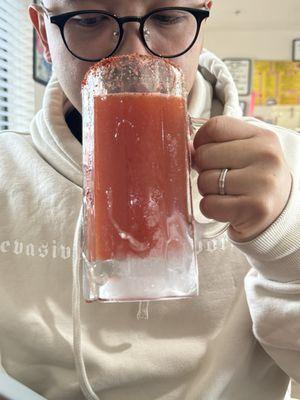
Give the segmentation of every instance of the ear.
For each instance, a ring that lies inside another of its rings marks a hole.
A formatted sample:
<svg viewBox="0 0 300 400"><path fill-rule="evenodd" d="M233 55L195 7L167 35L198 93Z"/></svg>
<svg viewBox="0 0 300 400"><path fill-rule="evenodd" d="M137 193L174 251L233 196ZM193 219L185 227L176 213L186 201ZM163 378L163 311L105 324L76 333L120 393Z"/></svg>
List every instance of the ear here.
<svg viewBox="0 0 300 400"><path fill-rule="evenodd" d="M44 56L45 60L49 63L52 63L50 51L47 36L44 19L44 17L35 7L31 5L28 9L30 19L40 39L44 49Z"/></svg>

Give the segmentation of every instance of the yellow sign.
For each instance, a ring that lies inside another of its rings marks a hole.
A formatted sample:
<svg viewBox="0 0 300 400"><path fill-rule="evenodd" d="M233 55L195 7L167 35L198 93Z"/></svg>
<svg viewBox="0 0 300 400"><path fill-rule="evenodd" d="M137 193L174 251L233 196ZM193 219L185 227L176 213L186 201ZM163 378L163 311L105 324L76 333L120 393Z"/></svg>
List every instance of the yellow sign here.
<svg viewBox="0 0 300 400"><path fill-rule="evenodd" d="M278 61L253 61L253 92L255 92L255 104L260 106L277 104L280 105L295 105L300 104L300 62Z"/></svg>

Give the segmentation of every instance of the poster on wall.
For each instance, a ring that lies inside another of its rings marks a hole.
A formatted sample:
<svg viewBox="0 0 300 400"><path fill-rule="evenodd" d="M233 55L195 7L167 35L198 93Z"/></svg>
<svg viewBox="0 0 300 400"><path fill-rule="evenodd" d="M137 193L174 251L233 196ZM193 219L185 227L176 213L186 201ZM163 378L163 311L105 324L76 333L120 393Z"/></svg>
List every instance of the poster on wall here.
<svg viewBox="0 0 300 400"><path fill-rule="evenodd" d="M293 41L293 46L292 57L293 61L300 61L300 39L296 39L294 40Z"/></svg>
<svg viewBox="0 0 300 400"><path fill-rule="evenodd" d="M253 72L253 90L255 93L255 105L259 106L272 105L300 105L300 62L280 61L254 61Z"/></svg>
<svg viewBox="0 0 300 400"><path fill-rule="evenodd" d="M47 85L48 82L51 76L52 71L51 64L47 63L43 55L43 47L41 42L34 29L33 38L33 79L37 82L42 84L43 85ZM36 1L33 2L36 3Z"/></svg>
<svg viewBox="0 0 300 400"><path fill-rule="evenodd" d="M246 96L250 94L251 88L251 69L252 63L250 59L228 58L223 60L230 72L232 76L238 91L239 96Z"/></svg>

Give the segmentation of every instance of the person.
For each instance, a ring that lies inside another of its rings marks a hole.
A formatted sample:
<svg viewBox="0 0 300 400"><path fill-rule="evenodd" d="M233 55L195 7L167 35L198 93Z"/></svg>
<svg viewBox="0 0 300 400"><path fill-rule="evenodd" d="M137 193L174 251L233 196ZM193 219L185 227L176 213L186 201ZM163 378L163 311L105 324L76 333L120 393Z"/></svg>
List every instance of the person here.
<svg viewBox="0 0 300 400"><path fill-rule="evenodd" d="M46 89L42 108L33 119L29 132L3 132L0 136L0 226L1 279L0 284L0 351L3 371L49 400L80 400L85 399L118 400L283 400L290 377L300 382L300 204L298 156L300 152L300 138L295 132L241 116L237 92L230 74L220 59L203 48L205 22L212 2L197 0L116 0L112 2L101 0L45 0L42 4L29 6L30 18L43 43L45 59L53 65L53 75ZM193 117L210 119L195 133L192 172L194 199L199 216L230 222L229 232L213 240L203 240L198 243L198 255L200 295L189 299L150 303L149 320L137 320L137 303L81 304L81 320L83 355L87 372L75 367L72 322L72 245L82 199L81 82L86 72L95 62L112 54L154 54L164 57L171 56L171 60L183 70L188 91L188 112ZM150 41L162 24L168 45L162 48ZM107 37L97 31L99 24L106 24ZM168 33L176 24L176 35ZM165 7L173 8L163 11L154 11ZM121 18L136 16L128 21Z"/></svg>

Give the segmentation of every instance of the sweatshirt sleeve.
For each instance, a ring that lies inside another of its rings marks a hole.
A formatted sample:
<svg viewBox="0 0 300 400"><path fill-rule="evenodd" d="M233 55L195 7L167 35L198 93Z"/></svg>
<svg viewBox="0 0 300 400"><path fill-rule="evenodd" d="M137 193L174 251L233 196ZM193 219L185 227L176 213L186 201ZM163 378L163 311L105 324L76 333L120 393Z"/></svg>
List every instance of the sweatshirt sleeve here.
<svg viewBox="0 0 300 400"><path fill-rule="evenodd" d="M280 216L269 228L256 238L246 243L231 242L245 254L252 267L245 279L245 290L252 320L254 334L265 350L274 360L280 368L295 381L300 383L300 181L299 176L300 164L299 160L300 152L300 137L295 132L291 137L289 131L281 130L286 137L279 137L293 176L293 185L288 203Z"/></svg>

